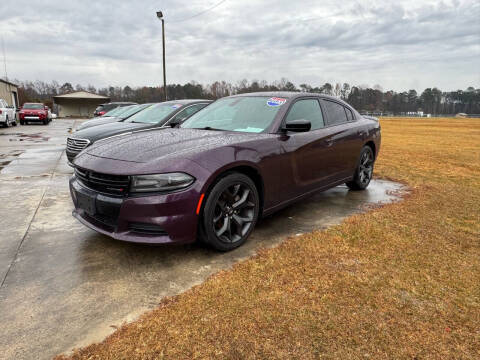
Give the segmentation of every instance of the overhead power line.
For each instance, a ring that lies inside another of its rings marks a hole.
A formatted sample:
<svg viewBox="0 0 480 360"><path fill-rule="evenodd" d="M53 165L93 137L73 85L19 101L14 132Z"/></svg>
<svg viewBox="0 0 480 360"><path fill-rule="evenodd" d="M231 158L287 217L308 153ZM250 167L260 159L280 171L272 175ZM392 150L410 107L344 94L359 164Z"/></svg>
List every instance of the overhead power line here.
<svg viewBox="0 0 480 360"><path fill-rule="evenodd" d="M171 23L178 23L187 21L196 17L198 17L212 10L227 1L228 0L222 0L211 7L204 10L196 14L186 18L178 20L170 21L168 22Z"/></svg>

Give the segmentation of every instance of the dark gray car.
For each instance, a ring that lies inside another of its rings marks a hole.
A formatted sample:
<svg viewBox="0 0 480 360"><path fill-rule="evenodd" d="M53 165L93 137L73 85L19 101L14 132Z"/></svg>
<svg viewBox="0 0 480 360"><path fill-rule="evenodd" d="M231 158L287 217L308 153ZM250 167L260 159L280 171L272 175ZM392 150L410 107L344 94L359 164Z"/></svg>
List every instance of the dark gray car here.
<svg viewBox="0 0 480 360"><path fill-rule="evenodd" d="M76 155L89 146L98 140L122 134L129 133L136 131L152 129L161 127L170 126L174 123L180 123L212 102L211 100L192 99L187 100L177 100L154 104L123 121L104 124L88 128L75 132L72 136L67 138L67 146L66 153L69 162L72 162Z"/></svg>
<svg viewBox="0 0 480 360"><path fill-rule="evenodd" d="M119 121L123 121L141 111L152 105L152 103L146 104L134 105L123 107L118 107L110 111L103 116L98 117L91 120L84 122L77 127L77 131L96 126L115 122Z"/></svg>

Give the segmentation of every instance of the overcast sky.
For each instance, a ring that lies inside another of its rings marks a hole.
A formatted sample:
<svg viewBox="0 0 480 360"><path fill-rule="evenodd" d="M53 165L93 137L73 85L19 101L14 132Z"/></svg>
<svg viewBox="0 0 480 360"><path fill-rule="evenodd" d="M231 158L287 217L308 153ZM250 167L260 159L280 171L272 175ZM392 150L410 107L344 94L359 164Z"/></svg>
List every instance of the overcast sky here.
<svg viewBox="0 0 480 360"><path fill-rule="evenodd" d="M227 0L212 9L221 0L188 0L138 1L103 0L99 1L19 0L1 0L0 5L0 32L4 40L7 58L8 75L10 79L68 82L96 86L117 85L122 86L159 85L162 81L161 23L155 16L155 10L163 10L166 19L167 83L183 83L193 80L203 83L225 80L235 83L243 78L273 81L285 77L297 85L304 83L319 86L326 82L347 82L353 85L381 85L384 90L421 89L436 86L443 90L464 89L469 86L480 87L480 0L470 0L341 1L319 0ZM5 76L1 66L0 77Z"/></svg>

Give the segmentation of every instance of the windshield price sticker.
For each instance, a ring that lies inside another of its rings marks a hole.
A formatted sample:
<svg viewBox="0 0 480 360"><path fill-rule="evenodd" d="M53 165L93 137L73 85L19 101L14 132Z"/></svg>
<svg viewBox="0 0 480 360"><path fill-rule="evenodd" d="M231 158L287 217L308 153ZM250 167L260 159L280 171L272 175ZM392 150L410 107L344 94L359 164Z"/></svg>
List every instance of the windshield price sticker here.
<svg viewBox="0 0 480 360"><path fill-rule="evenodd" d="M283 105L283 104L288 100L284 98L272 97L267 101L267 105L270 106L274 107Z"/></svg>

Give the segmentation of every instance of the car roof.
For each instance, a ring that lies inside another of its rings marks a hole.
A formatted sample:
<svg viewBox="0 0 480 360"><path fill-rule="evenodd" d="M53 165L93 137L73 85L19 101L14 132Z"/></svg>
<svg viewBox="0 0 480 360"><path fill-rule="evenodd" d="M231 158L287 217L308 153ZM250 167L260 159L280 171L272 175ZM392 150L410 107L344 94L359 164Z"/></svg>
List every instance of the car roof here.
<svg viewBox="0 0 480 360"><path fill-rule="evenodd" d="M340 99L332 96L321 93L296 92L290 91L271 91L269 92L259 92L245 93L229 96L230 97L242 97L255 96L274 97L278 97L290 99L294 99L300 97L307 97L311 96L316 97L320 97L339 101Z"/></svg>
<svg viewBox="0 0 480 360"><path fill-rule="evenodd" d="M208 103L212 102L212 100L202 99L181 99L177 100L170 100L163 103L172 104L189 104L198 102L202 102L204 103L208 102Z"/></svg>

